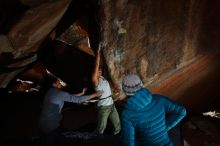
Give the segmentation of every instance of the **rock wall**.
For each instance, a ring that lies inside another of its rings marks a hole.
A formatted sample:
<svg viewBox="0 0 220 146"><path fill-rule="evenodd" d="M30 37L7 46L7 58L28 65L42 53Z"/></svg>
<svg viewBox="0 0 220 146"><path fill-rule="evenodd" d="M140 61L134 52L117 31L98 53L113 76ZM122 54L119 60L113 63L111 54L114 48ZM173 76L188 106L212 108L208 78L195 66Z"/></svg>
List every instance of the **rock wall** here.
<svg viewBox="0 0 220 146"><path fill-rule="evenodd" d="M31 63L37 60L37 52L41 44L44 40L50 33L55 27L59 21L70 4L70 0L62 0L64 1L46 2L36 7L30 8L26 11L18 21L12 25L6 35L0 35L0 64L1 62L0 69L0 87L5 88L10 83L12 79L22 71ZM14 19L10 17L12 15L7 15L7 13L3 13L4 17L8 17L8 19ZM15 6L13 5L7 4L6 10ZM25 58L28 59L29 61L24 60ZM11 13L16 12L12 10ZM9 27L8 25L3 28ZM25 2L30 2L29 0ZM24 61L26 63L24 66ZM18 14L14 14L15 16ZM28 55L30 57L29 60ZM9 23L4 23L7 24Z"/></svg>
<svg viewBox="0 0 220 146"><path fill-rule="evenodd" d="M49 0L45 1L27 0L21 0L22 4L29 7L16 23L10 28L8 33L4 35L0 35L0 66L1 70L0 79L0 87L7 87L11 80L29 64L37 60L35 56L42 42L49 36L55 38L60 36L71 25L77 22L81 22L81 27L87 31L94 51L99 41L103 46L103 60L106 67L105 73L109 74L109 79L115 87L121 88L121 81L123 76L128 73L136 73L140 75L146 87L169 96L174 99L178 96L181 101L188 99L184 93L194 85L200 84L197 87L205 88L206 83L202 81L201 75L208 76L218 71L219 64L214 63L216 59L207 60L196 66L197 70L195 72L190 72L196 82L184 84L184 88L181 88L182 82L184 78L189 78L183 74L178 76L182 69L188 67L193 71L196 67L190 66L201 58L207 58L208 55L216 57L214 50L218 50L220 34L220 17L219 13L220 2L217 0L210 1L206 0L159 0L155 1L151 0L122 0L118 1L114 0L96 0L92 1L88 0ZM72 72L75 72L74 64L82 70L83 63L91 67L93 56L83 57L83 60L77 62L75 56L81 57L72 51L72 56L69 54L68 64L64 60L68 58L56 60L60 67L49 57L52 53L46 47L44 48L49 55L45 54L45 58L51 61L60 74L69 78L65 80L75 82ZM196 93L190 90L190 97L200 95L197 89ZM208 88L206 93L203 93L204 97L214 90L211 90L215 88ZM76 77L80 83L83 79ZM19 60L24 57L28 60ZM175 82L177 77L182 78ZM195 100L189 103L195 103L198 99ZM169 89L164 87L172 85ZM218 80L217 76L213 81ZM208 77L207 81L212 82ZM164 80L169 80L169 84ZM64 69L63 64L67 65ZM177 91L171 94L173 90ZM196 74L200 73L200 77ZM173 76L174 80L170 80ZM199 71L206 71L202 73Z"/></svg>
<svg viewBox="0 0 220 146"><path fill-rule="evenodd" d="M205 4L206 0L166 0L168 1L159 0L155 1L151 0L143 1L119 0L121 1L113 0L102 0L100 4L101 10L100 18L101 26L101 42L105 45L103 50L106 61L113 83L120 87L122 76L128 73L136 73L140 75L145 85L149 85L160 79L165 75L178 69L192 62L197 56L199 54L203 53L204 49L199 47L199 42L198 38L201 34L201 27Z"/></svg>
<svg viewBox="0 0 220 146"><path fill-rule="evenodd" d="M35 8L29 9L23 16L17 24L13 26L8 34L8 36L11 41L13 45L15 50L13 53L15 57L15 58L20 57L31 52L36 52L40 44L52 30L56 25L59 21L66 10L68 5L71 2L68 0L63 0L65 1L60 1L48 3L43 4Z"/></svg>

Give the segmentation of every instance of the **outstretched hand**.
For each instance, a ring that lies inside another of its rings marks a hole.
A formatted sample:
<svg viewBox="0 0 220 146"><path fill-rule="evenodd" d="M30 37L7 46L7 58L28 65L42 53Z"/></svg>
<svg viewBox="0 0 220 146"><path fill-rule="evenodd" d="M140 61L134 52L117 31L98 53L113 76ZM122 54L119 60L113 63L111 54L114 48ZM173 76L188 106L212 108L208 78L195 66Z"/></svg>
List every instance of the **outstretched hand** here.
<svg viewBox="0 0 220 146"><path fill-rule="evenodd" d="M83 88L82 94L84 95L87 90L87 88Z"/></svg>
<svg viewBox="0 0 220 146"><path fill-rule="evenodd" d="M100 97L103 93L103 91L96 91L96 92L90 95L90 99L97 97Z"/></svg>
<svg viewBox="0 0 220 146"><path fill-rule="evenodd" d="M96 97L100 97L103 93L104 92L100 90L96 92Z"/></svg>
<svg viewBox="0 0 220 146"><path fill-rule="evenodd" d="M83 88L82 92L76 94L72 94L76 96L80 96L84 95L87 90L87 88Z"/></svg>

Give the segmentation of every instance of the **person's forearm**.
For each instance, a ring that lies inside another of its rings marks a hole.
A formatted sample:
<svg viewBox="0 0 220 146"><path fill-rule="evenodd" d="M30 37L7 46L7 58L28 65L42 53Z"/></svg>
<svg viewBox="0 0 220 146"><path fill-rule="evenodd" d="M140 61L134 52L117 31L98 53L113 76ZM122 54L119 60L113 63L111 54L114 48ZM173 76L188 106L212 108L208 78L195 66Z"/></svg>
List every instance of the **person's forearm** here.
<svg viewBox="0 0 220 146"><path fill-rule="evenodd" d="M186 111L184 107L181 111L182 112L171 114L170 116L167 120L167 130L169 130L176 126L185 116L186 115Z"/></svg>
<svg viewBox="0 0 220 146"><path fill-rule="evenodd" d="M82 91L81 93L73 94L75 96L81 96L85 94L83 93Z"/></svg>
<svg viewBox="0 0 220 146"><path fill-rule="evenodd" d="M83 96L79 96L84 98L80 98L78 102L79 103L80 103L90 100L90 97L87 95Z"/></svg>
<svg viewBox="0 0 220 146"><path fill-rule="evenodd" d="M94 85L97 85L98 81L98 74L100 62L100 52L97 52L95 63L95 66L94 71L92 77L92 81Z"/></svg>
<svg viewBox="0 0 220 146"><path fill-rule="evenodd" d="M90 95L89 96L90 99L97 97L97 93L94 93Z"/></svg>
<svg viewBox="0 0 220 146"><path fill-rule="evenodd" d="M80 96L84 95L87 89L88 88L84 88L83 87L82 92L76 94L72 94L76 96Z"/></svg>
<svg viewBox="0 0 220 146"><path fill-rule="evenodd" d="M90 99L90 96L86 95L84 96L80 96L70 95L69 93L69 97L66 98L65 101L75 103L81 103L86 101Z"/></svg>

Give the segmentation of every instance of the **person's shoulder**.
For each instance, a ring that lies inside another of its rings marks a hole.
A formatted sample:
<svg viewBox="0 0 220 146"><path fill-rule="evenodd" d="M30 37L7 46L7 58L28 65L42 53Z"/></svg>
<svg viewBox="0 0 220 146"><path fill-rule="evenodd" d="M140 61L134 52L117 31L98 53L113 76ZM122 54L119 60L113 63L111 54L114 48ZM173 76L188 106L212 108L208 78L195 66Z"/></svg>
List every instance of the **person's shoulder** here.
<svg viewBox="0 0 220 146"><path fill-rule="evenodd" d="M155 100L159 100L164 99L164 96L159 94L152 94L152 98Z"/></svg>
<svg viewBox="0 0 220 146"><path fill-rule="evenodd" d="M162 99L170 99L168 97L160 94L152 94L153 98Z"/></svg>
<svg viewBox="0 0 220 146"><path fill-rule="evenodd" d="M170 100L168 101L172 100L167 97L163 95L157 94L152 94L153 100L162 101L162 102L165 101Z"/></svg>
<svg viewBox="0 0 220 146"><path fill-rule="evenodd" d="M51 87L48 91L48 94L59 96L64 95L70 94L69 93L60 89L52 88Z"/></svg>
<svg viewBox="0 0 220 146"><path fill-rule="evenodd" d="M108 80L104 77L102 76L100 76L99 79L99 84L109 84Z"/></svg>
<svg viewBox="0 0 220 146"><path fill-rule="evenodd" d="M157 98L157 100L164 104L166 103L167 104L182 105L177 101L175 100L163 95L157 95L159 94L155 95L155 98Z"/></svg>
<svg viewBox="0 0 220 146"><path fill-rule="evenodd" d="M46 92L46 94L52 94L56 92L56 89L54 88L49 88Z"/></svg>
<svg viewBox="0 0 220 146"><path fill-rule="evenodd" d="M99 80L103 81L107 81L105 77L101 76L99 76Z"/></svg>

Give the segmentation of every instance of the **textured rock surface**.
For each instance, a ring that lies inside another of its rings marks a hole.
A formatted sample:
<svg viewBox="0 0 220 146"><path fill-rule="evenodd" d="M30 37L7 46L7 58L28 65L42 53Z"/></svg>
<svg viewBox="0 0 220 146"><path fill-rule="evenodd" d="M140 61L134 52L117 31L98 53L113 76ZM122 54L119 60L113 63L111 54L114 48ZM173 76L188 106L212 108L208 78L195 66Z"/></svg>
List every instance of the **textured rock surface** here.
<svg viewBox="0 0 220 146"><path fill-rule="evenodd" d="M56 0L20 0L21 3L30 7L35 7L43 3L47 2L58 1Z"/></svg>
<svg viewBox="0 0 220 146"><path fill-rule="evenodd" d="M185 1L181 0L177 1L173 0L165 1L161 0L157 1L150 0L146 1L133 1L127 0L115 1L103 0L101 3L102 10L101 23L102 41L105 45L104 53L109 70L114 83L120 86L121 78L125 73L138 73L142 78L146 86L147 85L154 82L166 73L175 70L179 67L189 63L197 54L202 53L201 48L198 48L198 36L200 35L201 17L203 13L204 3L205 1L194 0L190 1Z"/></svg>
<svg viewBox="0 0 220 146"><path fill-rule="evenodd" d="M8 34L8 36L11 41L16 52L14 52L15 57L21 57L21 56L31 52L35 52L40 44L50 32L56 25L61 18L65 11L70 1L69 0L65 0L63 1L59 1L48 3L43 4L37 7L29 9L20 20L17 24L13 26L13 27Z"/></svg>
<svg viewBox="0 0 220 146"><path fill-rule="evenodd" d="M218 84L220 80L219 74L220 72L220 65L219 52L214 52L205 55L205 56L202 55L197 57L196 61L185 67L180 70L177 70L170 75L168 74L166 77L154 84L150 87L151 91L164 95L179 101L186 106L189 111L198 112L200 113L208 109L215 109L215 107L219 105L219 98L220 94L218 90Z"/></svg>
<svg viewBox="0 0 220 146"><path fill-rule="evenodd" d="M68 26L74 23L79 19L78 15L88 15L89 21L82 21L89 34L92 47L100 40L103 45L104 62L109 79L116 87L120 88L122 77L127 73L138 73L141 77L146 85L151 91L168 96L173 99L182 102L187 108L188 116L183 124L183 136L186 143L191 146L206 145L210 145L215 146L219 145L219 120L216 121L207 117L201 116L201 112L206 112L211 110L219 109L220 97L219 87L220 75L220 61L219 57L220 35L220 0L156 0L72 0L77 3L69 3L71 0L19 0L30 9L27 10L17 0L0 0L0 16L5 16L0 19L0 32L5 35L0 35L0 85L2 102L1 103L2 110L3 134L2 138L17 144L20 138L31 136L32 140L37 133L37 123L42 106L43 92L13 93L8 93L8 89L1 89L7 87L11 90L16 91L23 91L30 90L32 86L15 82L15 76L25 80L35 81L36 85L40 84L44 86L45 68L39 64L28 66L36 61L35 53L41 43L47 35L54 36L58 34L50 35L50 32L56 27L58 22L65 21L58 35L63 33ZM82 79L80 77L89 75L94 57L86 53L62 44L56 45L52 51L45 46L45 49L48 54L44 54L46 59L57 74L68 83L74 84L73 88L81 87ZM74 129L96 120L95 106L80 105L80 107L73 106L73 109L66 107L64 115L64 127ZM96 6L90 6L91 2L96 2L100 9L97 17L89 17L95 15L96 10L92 11ZM100 28L96 28L91 19L99 24ZM196 113L200 113L200 116L190 116L191 112ZM60 19L66 9L67 15L64 19ZM7 9L7 5L14 5L11 7L17 10ZM118 101L114 104L119 105L124 101ZM12 16L19 13L16 19ZM26 11L26 13L20 18L21 14ZM8 25L2 30L4 24ZM1 5L6 1L8 4ZM123 108L120 106L116 108L119 109ZM34 84L33 87L39 87ZM70 9L66 8L71 5Z"/></svg>
<svg viewBox="0 0 220 146"><path fill-rule="evenodd" d="M206 117L199 115L192 115L194 116L190 116L183 126L183 130L182 133L184 138L190 146L196 146L200 145L202 146L209 145L216 146L220 145L219 137L220 135L219 129L220 131L219 121L220 123L219 119L217 119Z"/></svg>
<svg viewBox="0 0 220 146"><path fill-rule="evenodd" d="M14 51L11 43L7 37L8 36L2 35L0 35L0 45L1 43L0 48L0 53L7 52L13 52Z"/></svg>
<svg viewBox="0 0 220 146"><path fill-rule="evenodd" d="M70 2L69 0L65 0L63 1L49 2L41 5L37 7L28 9L23 17L15 24L13 26L10 30L6 36L1 35L1 53L9 53L7 54L1 54L1 60L4 56L4 63L3 65L1 61L1 73L5 73L0 75L0 80L1 78L0 86L5 88L16 75L22 71L25 67L27 65L37 60L36 56L34 59L30 56L33 56L33 53L37 52L38 48L42 42L54 28L58 22L61 18L68 6ZM18 71L10 72L10 66L19 69ZM27 55L30 57L27 62ZM20 67L22 66L24 67L21 71ZM23 60L19 58L26 58L22 61ZM16 59L21 60L16 62Z"/></svg>
<svg viewBox="0 0 220 146"><path fill-rule="evenodd" d="M219 1L215 0L211 2L207 0L170 0L166 1L160 0L156 1L150 0L145 1L143 0L134 1L128 0L113 1L108 0L94 1L85 0L81 1L74 1L67 0L63 1L59 0L49 0L45 2L32 0L22 0L22 3L30 7L19 21L13 25L7 36L12 44L10 48L4 47L1 50L10 52L2 57L6 57L5 66L0 66L4 69L6 67L6 71L23 65L14 60L10 60L13 54L15 58L21 58L27 56L36 51L41 43L59 23L64 20L64 24L60 25L60 31L56 37L65 32L68 27L72 24L79 21L84 28L88 33L91 41L91 45L94 50L99 40L103 45L103 59L109 79L115 87L121 88L121 81L123 76L128 73L136 73L140 75L146 86L151 88L155 92L161 93L188 104L190 107L194 107L199 98L191 98L198 97L202 94L204 98L209 92L213 93L213 98L219 94L214 90L220 78L214 78L215 73L218 73L219 65L214 62L218 59L211 59L209 56L214 56L213 50L218 49L219 43L220 28ZM48 49L46 50L49 56L45 55L48 60L59 74L69 82L74 83L76 78L82 83L82 78L78 78L84 69L83 75L90 76L86 71L91 71L93 56L81 53L75 50L68 49L64 51L60 46L55 46L58 52L69 52L63 54L57 60L49 57L55 55ZM18 73L18 69L16 72L6 72L0 75L0 84L6 86L10 81ZM216 83L207 88L206 92L200 93L199 88L205 89L206 81L210 84L212 82ZM184 72L194 75L193 80L188 76L184 76ZM68 12L65 19L61 19L65 11ZM182 84L183 79L193 81ZM193 62L198 62L199 64L191 66ZM76 77L72 74L79 70ZM4 42L6 42L4 37L1 37ZM201 62L200 57L205 58ZM94 24L95 21L99 28ZM80 21L82 16L84 20ZM182 70L186 67L188 70ZM212 75L213 78L207 78ZM190 102L184 102L189 99Z"/></svg>

